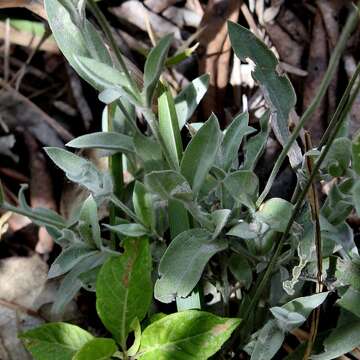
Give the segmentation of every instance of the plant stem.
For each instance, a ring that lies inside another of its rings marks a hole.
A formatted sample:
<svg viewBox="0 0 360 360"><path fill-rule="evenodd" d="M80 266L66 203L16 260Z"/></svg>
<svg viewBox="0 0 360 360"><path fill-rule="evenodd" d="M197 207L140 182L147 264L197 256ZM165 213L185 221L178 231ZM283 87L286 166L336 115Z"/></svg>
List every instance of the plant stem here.
<svg viewBox="0 0 360 360"><path fill-rule="evenodd" d="M97 20L99 24L106 36L110 44L112 50L113 50L117 60L129 83L133 91L137 98L140 98L139 90L136 83L130 75L122 55L115 40L113 36L109 25L105 17L98 7L94 0L88 0L88 4L91 11Z"/></svg>
<svg viewBox="0 0 360 360"><path fill-rule="evenodd" d="M291 147L308 121L310 120L312 115L319 105L327 91L334 74L337 69L339 61L343 52L347 45L347 41L358 23L359 17L359 9L357 8L350 13L350 14L345 25L338 42L330 59L328 67L320 85L318 92L310 105L302 116L289 139L283 148L274 166L264 189L260 195L255 205L259 207L265 199L271 188L280 169L282 164L286 157ZM360 5L359 1L358 6Z"/></svg>
<svg viewBox="0 0 360 360"><path fill-rule="evenodd" d="M355 100L360 88L360 81L351 96L347 98L346 104L342 112L338 112L338 117L332 122L333 129L330 133L328 141L315 164L309 177L306 182L297 199L290 219L285 230L280 239L276 247L276 249L264 274L249 305L245 311L243 317L243 321L246 322L251 312L254 308L259 300L265 288L272 273L274 267L281 252L283 245L289 234L292 226L300 212L305 198L313 181L330 149L332 144L336 137L346 116ZM354 81L350 81L348 87L356 82ZM343 97L346 97L349 92L345 91ZM355 73L353 77L358 77Z"/></svg>

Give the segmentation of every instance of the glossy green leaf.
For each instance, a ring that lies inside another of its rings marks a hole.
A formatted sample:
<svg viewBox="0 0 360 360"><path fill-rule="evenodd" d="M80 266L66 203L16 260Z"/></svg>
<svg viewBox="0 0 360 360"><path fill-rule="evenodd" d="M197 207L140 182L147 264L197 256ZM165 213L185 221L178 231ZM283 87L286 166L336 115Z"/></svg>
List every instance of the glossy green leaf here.
<svg viewBox="0 0 360 360"><path fill-rule="evenodd" d="M154 171L149 174L145 175L145 186L155 193L159 195L163 199L168 200L175 199L187 201L191 201L193 196L192 197L192 192L189 184L184 177L180 174L174 171L170 170L163 171Z"/></svg>
<svg viewBox="0 0 360 360"><path fill-rule="evenodd" d="M227 128L217 155L217 159L216 161L219 166L226 171L229 171L233 164L236 159L237 161L240 146L244 137L245 136L254 132L255 130L251 127L248 126L249 117L249 113L241 113L235 117Z"/></svg>
<svg viewBox="0 0 360 360"><path fill-rule="evenodd" d="M164 88L162 94L158 98L158 106L159 128L160 134L163 140L168 152L173 169L179 169L179 165L182 157L182 143L178 121L173 98L171 94L169 89Z"/></svg>
<svg viewBox="0 0 360 360"><path fill-rule="evenodd" d="M284 232L290 219L293 209L293 205L289 202L283 199L279 198L272 198L263 204L259 210L255 215L258 220L266 223L274 230L280 232Z"/></svg>
<svg viewBox="0 0 360 360"><path fill-rule="evenodd" d="M251 354L251 360L270 360L274 357L277 352L281 347L285 337L285 333L279 328L274 320L270 320L260 329L256 343L253 351Z"/></svg>
<svg viewBox="0 0 360 360"><path fill-rule="evenodd" d="M360 322L357 318L352 322L348 322L341 326L334 329L329 337L323 343L325 352L317 355L312 355L311 359L316 360L331 360L335 359L344 354L351 351L360 344Z"/></svg>
<svg viewBox="0 0 360 360"><path fill-rule="evenodd" d="M61 148L49 147L44 149L47 154L56 165L65 172L66 176L72 181L84 186L92 192L94 196L105 196L111 194L113 188L111 176L106 173L102 173L89 161Z"/></svg>
<svg viewBox="0 0 360 360"><path fill-rule="evenodd" d="M101 233L100 227L98 221L98 215L97 204L91 194L84 202L80 211L79 222L79 231L81 236L85 243L86 243L90 246L96 247L100 250L102 246Z"/></svg>
<svg viewBox="0 0 360 360"><path fill-rule="evenodd" d="M87 342L75 355L72 359L75 360L106 360L110 359L113 354L117 351L116 343L113 339L105 338L96 338Z"/></svg>
<svg viewBox="0 0 360 360"><path fill-rule="evenodd" d="M240 319L228 318L222 318L206 312L202 312L195 310L189 310L169 315L153 323L145 329L142 336L139 354L139 359L144 360L157 360L161 359L182 360L206 360L219 351L223 343L229 338L232 333L240 323Z"/></svg>
<svg viewBox="0 0 360 360"><path fill-rule="evenodd" d="M159 267L159 273L160 277L155 284L155 297L164 303L168 303L174 300L176 296L181 297L185 297L191 292L198 282L207 263L213 255L227 248L227 241L223 239L212 240L213 237L211 233L203 229L193 229L183 232L173 239L162 258Z"/></svg>
<svg viewBox="0 0 360 360"><path fill-rule="evenodd" d="M113 226L104 224L108 229L116 233L130 237L140 237L146 235L149 231L143 225L134 223L130 223L132 224L125 224L113 225Z"/></svg>
<svg viewBox="0 0 360 360"><path fill-rule="evenodd" d="M178 119L179 123L179 128L182 129L185 124L191 117L202 99L207 91L209 84L209 74L204 74L199 77L195 79L182 90L175 99L175 106Z"/></svg>
<svg viewBox="0 0 360 360"><path fill-rule="evenodd" d="M65 1L53 0L45 0L44 3L50 27L57 43L61 51L74 69L76 70L81 77L97 88L97 85L79 66L75 58L81 56L95 59L111 66L112 64L111 58L103 40L89 21L78 18L82 16L74 6L66 6Z"/></svg>
<svg viewBox="0 0 360 360"><path fill-rule="evenodd" d="M173 39L173 35L169 34L162 38L157 44L150 52L147 57L145 64L144 71L144 85L143 94L146 106L150 107L154 94L160 75L163 70L166 59L171 43Z"/></svg>
<svg viewBox="0 0 360 360"><path fill-rule="evenodd" d="M91 334L77 326L64 323L49 323L51 324L46 324L21 334L19 337L23 340L26 347L31 353L35 360L46 360L50 359L63 360L72 360L77 351L82 348L85 344L94 338Z"/></svg>
<svg viewBox="0 0 360 360"><path fill-rule="evenodd" d="M185 150L181 164L181 173L186 178L194 192L196 195L198 193L211 167L214 163L220 144L222 136L216 116L212 114L205 124L200 129L192 139Z"/></svg>
<svg viewBox="0 0 360 360"><path fill-rule="evenodd" d="M60 276L66 273L72 269L76 265L85 258L94 254L96 252L85 244L79 243L80 244L75 244L64 250L61 253L54 261L51 266L49 270L48 277L49 279Z"/></svg>
<svg viewBox="0 0 360 360"><path fill-rule="evenodd" d="M245 61L249 57L255 64L255 68L252 74L253 78L258 82L262 88L266 101L270 104L272 118L271 123L274 131L280 143L283 145L287 142L290 136L289 127L288 129L290 112L293 110L296 103L296 95L291 83L286 75L279 72L279 63L272 51L248 29L238 24L228 21L228 31L232 47L237 57ZM302 155L299 146L295 143L291 148L288 154L290 162L293 167L299 165L302 160Z"/></svg>
<svg viewBox="0 0 360 360"><path fill-rule="evenodd" d="M96 286L97 292L96 307L100 318L105 326L121 346L125 349L127 337L130 331L132 323L136 317L141 321L147 313L152 297L152 292L151 269L152 265L148 239L144 238L127 238L123 244L125 251L121 256L115 257L111 257L103 266L98 276Z"/></svg>
<svg viewBox="0 0 360 360"><path fill-rule="evenodd" d="M65 145L74 148L96 148L108 150L113 150L118 152L131 153L135 152L134 145L132 137L123 134L111 132L95 132L97 133L88 134L78 137L75 139L70 141Z"/></svg>
<svg viewBox="0 0 360 360"><path fill-rule="evenodd" d="M253 136L245 143L244 147L245 161L244 159L243 170L254 170L257 164L265 149L270 130L269 121L269 112L267 112L259 119L260 127L260 131L254 136Z"/></svg>

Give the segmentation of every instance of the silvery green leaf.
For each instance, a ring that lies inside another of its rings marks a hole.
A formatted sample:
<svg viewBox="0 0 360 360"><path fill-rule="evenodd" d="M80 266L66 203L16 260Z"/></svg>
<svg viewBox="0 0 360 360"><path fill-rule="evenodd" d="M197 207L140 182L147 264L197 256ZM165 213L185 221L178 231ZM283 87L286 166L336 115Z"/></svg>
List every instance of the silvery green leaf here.
<svg viewBox="0 0 360 360"><path fill-rule="evenodd" d="M50 27L57 43L61 51L74 69L76 70L81 77L97 88L97 85L79 66L75 60L75 56L90 57L102 62L111 66L112 64L111 58L103 40L90 22L86 20L82 21L77 21L79 13L77 9L72 6L72 10L67 6L63 6L67 3L71 5L71 3L57 0L45 0L44 3Z"/></svg>
<svg viewBox="0 0 360 360"><path fill-rule="evenodd" d="M341 296L341 298L337 301L337 305L338 305L343 308L357 316L359 319L360 317L360 291L357 290L351 287L347 288Z"/></svg>
<svg viewBox="0 0 360 360"><path fill-rule="evenodd" d="M248 58L252 60L255 64L255 68L252 75L262 88L264 96L270 107L271 111L271 124L275 134L282 146L290 139L289 122L289 117L296 103L296 95L293 87L286 74L281 74L279 68L279 63L272 51L258 38L249 30L238 24L228 21L228 31L232 47L237 57L244 61ZM297 143L294 143L288 154L291 165L294 167L302 163L302 153Z"/></svg>
<svg viewBox="0 0 360 360"><path fill-rule="evenodd" d="M99 97L98 95L99 100L108 105L112 103L121 98L126 100L127 101L131 104L136 106L140 106L141 105L139 101L127 88L123 88L118 86L113 86L105 89L100 92Z"/></svg>
<svg viewBox="0 0 360 360"><path fill-rule="evenodd" d="M144 225L133 223L129 223L131 224L125 224L113 225L113 226L105 224L105 227L114 232L123 235L130 237L140 237L148 234L149 230L143 226Z"/></svg>
<svg viewBox="0 0 360 360"><path fill-rule="evenodd" d="M69 271L81 261L85 258L92 255L93 255L97 252L88 246L84 244L75 244L62 251L60 255L55 259L51 266L49 270L48 277L50 279L63 275Z"/></svg>
<svg viewBox="0 0 360 360"><path fill-rule="evenodd" d="M77 243L81 243L81 241L75 232L71 230L65 228L61 230L57 229L56 228L51 226L47 226L46 228L51 237L53 238L55 242L63 248L65 248L69 246Z"/></svg>
<svg viewBox="0 0 360 360"><path fill-rule="evenodd" d="M154 171L149 174L146 174L145 179L145 186L153 192L159 195L162 199L166 200L175 199L187 201L191 201L193 197L191 189L189 184L184 177L180 174L172 170L166 170L164 171Z"/></svg>
<svg viewBox="0 0 360 360"><path fill-rule="evenodd" d="M91 194L84 202L82 206L80 211L79 222L79 231L81 236L85 243L89 246L96 247L101 250L102 245L101 232L98 220L97 204Z"/></svg>
<svg viewBox="0 0 360 360"><path fill-rule="evenodd" d="M261 235L268 230L269 227L265 225L267 224L256 222L248 223L242 220L238 223L238 224L231 228L227 233L227 235L234 236L243 239L254 239Z"/></svg>
<svg viewBox="0 0 360 360"><path fill-rule="evenodd" d="M196 109L196 108L205 94L208 88L209 82L209 74L204 74L199 77L195 79L181 91L175 99L175 106L178 119L179 123L179 128L182 129L185 124L191 117Z"/></svg>
<svg viewBox="0 0 360 360"><path fill-rule="evenodd" d="M328 338L326 338L323 344L324 346L324 352L320 354L311 356L311 359L316 360L332 360L337 358L351 351L355 348L360 344L360 320L354 317L353 321L348 322L345 324L338 327L333 330Z"/></svg>
<svg viewBox="0 0 360 360"><path fill-rule="evenodd" d="M279 328L274 320L269 320L260 330L257 338L253 352L251 354L251 360L271 360L275 355L281 347L285 337L285 333Z"/></svg>
<svg viewBox="0 0 360 360"><path fill-rule="evenodd" d="M111 176L106 173L102 173L97 169L93 163L70 152L59 148L48 148L50 147L44 149L48 155L57 166L64 171L68 179L85 187L92 192L95 197L107 196L112 193L113 187Z"/></svg>
<svg viewBox="0 0 360 360"><path fill-rule="evenodd" d="M276 319L278 324L280 328L286 331L290 331L302 325L306 320L312 311L323 303L328 296L329 292L322 292L324 293L319 293L309 296L304 297L300 297L291 301L287 303L281 307L272 307L270 310Z"/></svg>
<svg viewBox="0 0 360 360"><path fill-rule="evenodd" d="M280 232L284 232L290 219L293 209L293 205L289 202L283 199L279 198L272 198L264 203L260 208L258 212L256 212L255 217L258 221L267 223L271 229Z"/></svg>
<svg viewBox="0 0 360 360"><path fill-rule="evenodd" d="M359 255L352 254L352 259L345 259L337 258L337 266L335 275L337 279L337 283L342 286L350 285L354 289L360 291L360 259Z"/></svg>
<svg viewBox="0 0 360 360"><path fill-rule="evenodd" d="M144 224L153 230L155 227L156 219L154 205L155 200L153 194L149 193L144 185L140 182L136 180L135 184L132 198L134 209L136 215L142 222Z"/></svg>
<svg viewBox="0 0 360 360"><path fill-rule="evenodd" d="M200 129L192 139L186 148L185 152L184 152L180 167L182 175L186 178L194 192L196 195L198 193L210 169L214 163L220 144L222 136L219 126L218 120L214 114L212 114L205 124Z"/></svg>
<svg viewBox="0 0 360 360"><path fill-rule="evenodd" d="M166 304L172 301L177 297L186 297L191 292L198 282L207 263L213 255L227 248L227 241L223 239L212 240L213 238L212 234L206 230L202 229L192 229L183 232L174 238L167 249L160 262L159 269L160 280L159 278L155 285L155 297Z"/></svg>
<svg viewBox="0 0 360 360"><path fill-rule="evenodd" d="M229 171L235 161L238 157L238 154L243 138L247 135L252 133L256 130L253 128L248 126L249 115L246 111L246 113L242 113L236 116L227 128L218 152L216 162L224 171Z"/></svg>
<svg viewBox="0 0 360 360"><path fill-rule="evenodd" d="M78 263L73 268L63 279L59 288L57 294L55 301L52 306L52 312L55 314L62 314L65 309L66 305L74 298L82 286L82 282L79 278L80 275L93 269L104 263L110 255L108 252L104 252L96 251L95 253L89 256L84 258Z"/></svg>
<svg viewBox="0 0 360 360"><path fill-rule="evenodd" d="M268 111L259 119L260 127L260 131L255 135L251 137L247 141L244 146L244 150L245 158L243 166L243 170L254 170L257 164L265 149L270 130L269 121L269 113Z"/></svg>
<svg viewBox="0 0 360 360"><path fill-rule="evenodd" d="M221 232L226 225L231 213L231 210L227 209L218 209L211 213L211 217L215 225L215 229L213 235L214 240Z"/></svg>
<svg viewBox="0 0 360 360"><path fill-rule="evenodd" d="M146 107L151 105L153 97L160 75L163 70L166 58L173 38L173 34L169 34L159 40L159 41L156 45L150 52L147 57L144 68L144 83L143 94Z"/></svg>
<svg viewBox="0 0 360 360"><path fill-rule="evenodd" d="M96 148L108 150L113 150L117 152L132 153L135 151L132 137L123 134L112 132L98 132L94 133L83 135L72 140L65 145L74 148Z"/></svg>

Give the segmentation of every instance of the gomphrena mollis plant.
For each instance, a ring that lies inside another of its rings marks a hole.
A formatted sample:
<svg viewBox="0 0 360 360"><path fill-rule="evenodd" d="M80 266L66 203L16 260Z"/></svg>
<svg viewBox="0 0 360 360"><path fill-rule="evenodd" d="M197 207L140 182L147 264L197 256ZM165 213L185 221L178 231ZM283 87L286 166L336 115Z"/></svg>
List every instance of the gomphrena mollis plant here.
<svg viewBox="0 0 360 360"><path fill-rule="evenodd" d="M142 80L136 78L116 45L106 20L94 1L44 0L50 26L61 51L79 75L99 91L99 99L106 104L103 117L103 131L82 136L69 142L67 147L76 149L97 148L109 158L109 172L102 172L90 161L64 149L46 147L45 152L70 180L87 189L90 194L69 220L47 209L30 209L21 188L18 208L11 206L0 192L1 207L29 216L36 224L45 226L63 250L50 268L49 278L64 276L53 312L61 313L81 287L96 292L96 306L99 317L113 338L97 338L77 326L65 323L52 323L41 326L20 335L35 359L84 359L201 360L216 356L223 359L239 358L239 352L246 352L254 360L274 358L289 333L304 325L310 336L286 359L334 359L360 345L360 259L352 230L345 220L353 210L360 214L360 134L349 140L343 130L347 115L359 90L358 66L318 147L314 148L307 133L302 134L302 130L325 94L351 33L358 24L359 8L353 5L317 95L290 134L288 125L296 103L296 96L289 79L279 71L279 63L271 51L248 30L229 21L228 30L233 50L241 60L251 59L255 65L253 76L263 90L268 109L261 119L258 131L248 125L248 113L238 114L223 132L214 113L206 122L190 126L186 125L208 88L208 75L197 77L175 97L161 75L165 68L187 57L190 50L169 56L172 40L171 33L160 40L147 56ZM264 150L271 127L284 147L263 190L259 194L259 180L254 170ZM287 157L298 181L291 200L267 197L282 164ZM334 328L321 328L321 305L325 302L333 306L335 300L341 314ZM319 202L315 184L323 180L332 184L325 201ZM177 311L171 314L155 313L160 303L176 303ZM108 224L99 221L98 208L106 203L109 211ZM86 7L93 15L103 32L102 36L86 18ZM214 296L213 302L206 302L204 294L210 287ZM131 174L131 181L124 182L124 168ZM139 120L147 125L139 127ZM239 161L240 147L243 155Z"/></svg>

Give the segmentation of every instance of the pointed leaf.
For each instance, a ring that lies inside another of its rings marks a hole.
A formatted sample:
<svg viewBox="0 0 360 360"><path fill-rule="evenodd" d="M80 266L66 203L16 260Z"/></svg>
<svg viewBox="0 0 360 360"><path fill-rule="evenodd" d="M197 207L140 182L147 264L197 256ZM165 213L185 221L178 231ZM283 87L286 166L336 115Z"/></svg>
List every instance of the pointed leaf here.
<svg viewBox="0 0 360 360"><path fill-rule="evenodd" d="M164 67L165 62L173 37L172 33L162 38L157 44L150 52L147 57L145 64L144 71L144 86L143 93L146 106L150 107L152 100L159 78Z"/></svg>
<svg viewBox="0 0 360 360"><path fill-rule="evenodd" d="M73 360L106 360L110 359L113 354L117 351L116 343L113 339L105 338L96 338L89 341L77 352L73 358Z"/></svg>
<svg viewBox="0 0 360 360"><path fill-rule="evenodd" d="M287 142L290 136L289 127L288 129L290 112L293 110L296 103L296 94L287 76L279 73L279 64L273 52L249 30L236 23L228 22L228 28L231 44L237 57L244 61L249 57L255 64L255 68L252 74L253 78L258 81L263 91L265 97L271 108L272 118L271 122L275 133L280 143L283 145ZM299 146L295 143L291 148L288 155L291 163L293 167L302 162L302 155Z"/></svg>
<svg viewBox="0 0 360 360"><path fill-rule="evenodd" d="M179 165L182 157L182 143L178 121L173 98L168 88L164 88L162 94L158 98L158 106L159 128L160 134L168 151L172 165L174 169L179 169Z"/></svg>
<svg viewBox="0 0 360 360"><path fill-rule="evenodd" d="M131 153L135 152L134 145L132 137L123 134L111 132L95 132L97 133L88 134L78 137L70 141L65 145L74 148L96 148L108 150L113 150L118 152Z"/></svg>
<svg viewBox="0 0 360 360"><path fill-rule="evenodd" d="M181 164L181 173L186 178L194 192L196 195L198 193L211 167L214 163L217 152L220 145L222 135L219 126L216 116L212 114L207 122L203 125L190 142L185 150Z"/></svg>
<svg viewBox="0 0 360 360"><path fill-rule="evenodd" d="M175 106L178 119L179 123L179 128L182 129L186 122L190 119L206 92L208 88L209 82L209 74L204 74L199 77L195 79L181 91L175 99Z"/></svg>
<svg viewBox="0 0 360 360"><path fill-rule="evenodd" d="M131 224L122 224L111 226L112 225L107 225L105 224L106 227L112 231L129 237L140 237L146 235L149 231L144 226L140 224L133 223Z"/></svg>
<svg viewBox="0 0 360 360"><path fill-rule="evenodd" d="M110 258L103 266L98 276L96 285L97 293L96 305L98 314L106 328L111 332L113 336L122 347L125 348L127 337L131 329L131 325L136 317L141 321L147 313L152 297L152 292L151 269L152 265L148 239L144 238L129 238L124 241L124 246L125 252L120 256Z"/></svg>
<svg viewBox="0 0 360 360"><path fill-rule="evenodd" d="M203 271L207 263L213 255L227 248L227 241L223 239L212 240L212 234L206 230L202 229L191 229L180 234L171 242L160 262L159 269L160 278L155 285L155 297L162 302L168 303L174 300L176 296L182 297L186 297L196 285L200 279Z"/></svg>
<svg viewBox="0 0 360 360"><path fill-rule="evenodd" d="M206 360L216 353L240 323L240 319L228 318L221 318L210 313L202 312L195 310L188 310L166 316L147 327L142 334L141 344L139 352L141 360L175 359L188 360Z"/></svg>
<svg viewBox="0 0 360 360"><path fill-rule="evenodd" d="M80 348L93 339L91 334L77 326L64 323L49 323L28 331L19 335L19 337L24 341L26 347L36 360L47 360L50 358L58 360L72 360L74 355Z"/></svg>

